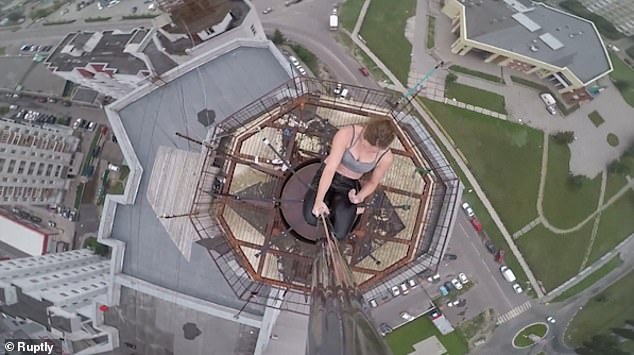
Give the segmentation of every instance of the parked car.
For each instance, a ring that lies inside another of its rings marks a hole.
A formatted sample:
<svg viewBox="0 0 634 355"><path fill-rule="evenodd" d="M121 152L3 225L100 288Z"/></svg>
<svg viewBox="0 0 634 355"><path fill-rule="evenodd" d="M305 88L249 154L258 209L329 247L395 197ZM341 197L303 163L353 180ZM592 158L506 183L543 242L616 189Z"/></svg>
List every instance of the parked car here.
<svg viewBox="0 0 634 355"><path fill-rule="evenodd" d="M412 315L407 312L401 312L400 315L404 320L409 321L413 320L415 318Z"/></svg>
<svg viewBox="0 0 634 355"><path fill-rule="evenodd" d="M414 279L409 279L407 283L410 288L412 288L412 289L417 287L418 286L416 280Z"/></svg>
<svg viewBox="0 0 634 355"><path fill-rule="evenodd" d="M449 291L444 285L439 287L439 290L442 296L447 296L449 293Z"/></svg>
<svg viewBox="0 0 634 355"><path fill-rule="evenodd" d="M455 278L451 280L452 285L458 290L461 290L463 287L462 283L457 279Z"/></svg>
<svg viewBox="0 0 634 355"><path fill-rule="evenodd" d="M334 94L336 95L340 95L343 89L343 87L342 83L337 83L337 84L334 90L333 91Z"/></svg>
<svg viewBox="0 0 634 355"><path fill-rule="evenodd" d="M83 124L84 120L81 118L77 118L73 123L72 127L73 129L77 129Z"/></svg>
<svg viewBox="0 0 634 355"><path fill-rule="evenodd" d="M444 253L443 259L446 260L455 260L457 259L457 255L448 253L446 253L445 255Z"/></svg>
<svg viewBox="0 0 634 355"><path fill-rule="evenodd" d="M273 8L269 7L265 9L265 11L264 9L262 13L264 14L268 14L272 12L273 10Z"/></svg>
<svg viewBox="0 0 634 355"><path fill-rule="evenodd" d="M556 323L556 319L552 316L548 316L546 319L548 323L554 324Z"/></svg>
<svg viewBox="0 0 634 355"><path fill-rule="evenodd" d="M373 308L376 308L378 305L377 301L375 300L377 299L372 299L369 301L369 305Z"/></svg>
<svg viewBox="0 0 634 355"><path fill-rule="evenodd" d="M362 74L363 76L367 77L369 76L369 72L367 68L365 67L360 67L359 70Z"/></svg>
<svg viewBox="0 0 634 355"><path fill-rule="evenodd" d="M460 304L460 300L452 300L454 301L449 301L447 302L447 306L450 307L458 306Z"/></svg>
<svg viewBox="0 0 634 355"><path fill-rule="evenodd" d="M470 206L468 202L464 202L462 205L463 210L469 218L476 216L473 210Z"/></svg>
<svg viewBox="0 0 634 355"><path fill-rule="evenodd" d="M42 219L40 217L31 215L30 214L29 218L32 222L37 223L43 222L42 221Z"/></svg>
<svg viewBox="0 0 634 355"><path fill-rule="evenodd" d="M49 227L54 228L56 227L56 222L49 220L47 224L48 224Z"/></svg>
<svg viewBox="0 0 634 355"><path fill-rule="evenodd" d="M298 66L297 69L302 76L305 76L307 73L305 69L301 66Z"/></svg>
<svg viewBox="0 0 634 355"><path fill-rule="evenodd" d="M485 243L485 247L489 253L494 254L497 252L497 249L493 242L489 240L488 239Z"/></svg>
<svg viewBox="0 0 634 355"><path fill-rule="evenodd" d="M502 265L499 269L506 281L507 280L509 282L515 282L516 280L516 278L514 274L511 269L506 266L507 265Z"/></svg>
<svg viewBox="0 0 634 355"><path fill-rule="evenodd" d="M381 333L383 336L392 332L393 330L393 328L386 323L381 323L379 327L379 329Z"/></svg>
<svg viewBox="0 0 634 355"><path fill-rule="evenodd" d="M289 56L288 58L292 65L294 65L296 67L300 65L300 64L297 58L293 56Z"/></svg>
<svg viewBox="0 0 634 355"><path fill-rule="evenodd" d="M91 121L90 123L89 121L88 127L87 125L88 130L92 131L96 131L95 130L97 126L97 123Z"/></svg>
<svg viewBox="0 0 634 355"><path fill-rule="evenodd" d="M516 292L514 293L521 294L523 291L522 287L519 284L515 283L512 286L514 291Z"/></svg>
<svg viewBox="0 0 634 355"><path fill-rule="evenodd" d="M459 273L458 277L459 279L462 284L466 284L469 283L469 279L467 277L465 273Z"/></svg>
<svg viewBox="0 0 634 355"><path fill-rule="evenodd" d="M400 295L400 290L399 286L394 286L391 288L391 292L394 297L396 297Z"/></svg>
<svg viewBox="0 0 634 355"><path fill-rule="evenodd" d="M404 283L400 285L400 289L401 289L403 295L405 295L409 293L409 290L406 283Z"/></svg>
<svg viewBox="0 0 634 355"><path fill-rule="evenodd" d="M110 170L114 172L119 172L120 170L120 166L110 163L109 163L107 167Z"/></svg>
<svg viewBox="0 0 634 355"><path fill-rule="evenodd" d="M54 98L50 98L50 96L47 100L48 103L56 103L57 101L58 100Z"/></svg>
<svg viewBox="0 0 634 355"><path fill-rule="evenodd" d="M549 93L540 93L540 97L546 106L547 111L552 115L554 115L557 113L556 110L556 101L553 96Z"/></svg>
<svg viewBox="0 0 634 355"><path fill-rule="evenodd" d="M47 98L45 97L40 97L36 100L40 103L45 103L47 102Z"/></svg>
<svg viewBox="0 0 634 355"><path fill-rule="evenodd" d="M483 227L479 220L475 216L471 218L471 223L475 230L478 232L482 231Z"/></svg>
<svg viewBox="0 0 634 355"><path fill-rule="evenodd" d="M69 101L62 101L62 105L66 107L69 107L73 104Z"/></svg>
<svg viewBox="0 0 634 355"><path fill-rule="evenodd" d="M455 289L454 285L449 281L448 281L444 283L444 285L447 289L447 290L451 292L452 291Z"/></svg>

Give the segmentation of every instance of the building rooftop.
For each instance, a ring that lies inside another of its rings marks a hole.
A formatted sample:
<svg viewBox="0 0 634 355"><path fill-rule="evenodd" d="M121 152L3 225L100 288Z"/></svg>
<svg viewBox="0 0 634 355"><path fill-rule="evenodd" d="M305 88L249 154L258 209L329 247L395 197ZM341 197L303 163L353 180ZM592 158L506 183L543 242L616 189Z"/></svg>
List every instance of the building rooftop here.
<svg viewBox="0 0 634 355"><path fill-rule="evenodd" d="M240 25L250 9L248 5L242 0L200 0L196 1L186 0L158 0L159 7L170 14L172 21L172 25L163 26L162 29L170 33L185 34L191 34L196 42L200 40L195 34L210 28L222 22L227 16L231 16L231 22L227 28L222 30L228 30Z"/></svg>
<svg viewBox="0 0 634 355"><path fill-rule="evenodd" d="M116 355L128 355L132 353L162 355L186 354L225 355L252 355L254 350L258 335L259 329L222 319L168 302L123 286L119 306L111 308L104 313L104 323L119 329L119 339L120 347L110 353Z"/></svg>
<svg viewBox="0 0 634 355"><path fill-rule="evenodd" d="M239 308L245 303L238 300L209 255L208 248L198 242L191 245L189 260L177 248L148 200L148 187L159 149L163 147L200 153L201 146L176 136L177 132L198 140L205 140L212 123L220 122L237 110L289 79L288 67L283 57L270 42L256 41L233 41L225 46L183 65L178 71L169 72L162 79L170 83L158 87L150 86L116 102L107 109L108 116L128 164L137 161L143 169L134 204L118 204L112 225L111 237L126 242L123 272L165 288L191 296L232 308ZM214 121L200 121L197 114L205 109L211 111ZM246 310L260 315L263 308L249 305ZM101 223L112 217L104 216ZM189 211L174 211L174 213L186 213ZM125 189L134 192L134 187Z"/></svg>
<svg viewBox="0 0 634 355"><path fill-rule="evenodd" d="M46 62L52 70L71 71L75 68L80 67L85 67L89 64L94 63L107 63L107 68L114 70L113 74L116 73L121 74L136 75L143 70L148 70L144 61L124 51L128 43L135 36L136 30L129 33L116 33L113 31L105 31L103 32L84 32L72 33L66 36L51 55L47 58Z"/></svg>
<svg viewBox="0 0 634 355"><path fill-rule="evenodd" d="M611 64L603 43L592 22L550 7L540 3L520 2L516 0L460 0L465 7L466 25L466 38L512 52L562 68L569 68L582 82L587 83L611 70Z"/></svg>

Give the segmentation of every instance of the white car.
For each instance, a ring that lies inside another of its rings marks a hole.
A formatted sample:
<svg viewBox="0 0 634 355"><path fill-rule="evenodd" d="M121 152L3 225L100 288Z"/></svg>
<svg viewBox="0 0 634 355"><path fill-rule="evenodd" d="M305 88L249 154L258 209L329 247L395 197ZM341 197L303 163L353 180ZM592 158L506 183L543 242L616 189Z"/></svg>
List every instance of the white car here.
<svg viewBox="0 0 634 355"><path fill-rule="evenodd" d="M372 299L369 301L369 305L373 308L376 308L378 305L376 299Z"/></svg>
<svg viewBox="0 0 634 355"><path fill-rule="evenodd" d="M522 287L519 284L515 283L512 286L514 291L516 292L514 293L521 294L523 291Z"/></svg>
<svg viewBox="0 0 634 355"><path fill-rule="evenodd" d="M412 289L417 287L417 283L416 280L412 279L409 279L407 283L410 288L412 288Z"/></svg>
<svg viewBox="0 0 634 355"><path fill-rule="evenodd" d="M447 304L448 307L452 307L457 306L461 303L460 302L459 300L452 300L454 301L449 301Z"/></svg>
<svg viewBox="0 0 634 355"><path fill-rule="evenodd" d="M74 122L72 126L73 129L78 129L84 121L83 119L79 118L77 118Z"/></svg>
<svg viewBox="0 0 634 355"><path fill-rule="evenodd" d="M306 74L306 70L303 67L299 66L298 69L299 73L303 76L307 75Z"/></svg>
<svg viewBox="0 0 634 355"><path fill-rule="evenodd" d="M392 295L395 297L399 295L400 295L400 288L397 286L393 286L391 289Z"/></svg>
<svg viewBox="0 0 634 355"><path fill-rule="evenodd" d="M404 320L409 321L413 320L415 318L412 315L407 312L401 312L400 315Z"/></svg>
<svg viewBox="0 0 634 355"><path fill-rule="evenodd" d="M464 211L467 215L470 218L474 216L475 214L473 210L470 206L468 202L464 202L462 205L462 207Z"/></svg>
<svg viewBox="0 0 634 355"><path fill-rule="evenodd" d="M555 324L556 323L556 319L552 316L549 316L546 318L547 322L548 322L552 324Z"/></svg>
<svg viewBox="0 0 634 355"><path fill-rule="evenodd" d="M465 273L459 273L458 277L461 283L463 284L467 284L469 281Z"/></svg>
<svg viewBox="0 0 634 355"><path fill-rule="evenodd" d="M404 283L400 285L400 289L401 289L403 295L405 295L409 293L409 290L406 284L407 283Z"/></svg>
<svg viewBox="0 0 634 355"><path fill-rule="evenodd" d="M292 64L297 67L300 64L296 57L292 56L288 56L289 60L291 63Z"/></svg>
<svg viewBox="0 0 634 355"><path fill-rule="evenodd" d="M463 286L458 279L455 278L451 280L452 285L457 289L455 290L459 290L463 288Z"/></svg>
<svg viewBox="0 0 634 355"><path fill-rule="evenodd" d="M343 87L341 83L337 83L337 84L334 90L333 91L334 94L336 95L340 95L343 89Z"/></svg>

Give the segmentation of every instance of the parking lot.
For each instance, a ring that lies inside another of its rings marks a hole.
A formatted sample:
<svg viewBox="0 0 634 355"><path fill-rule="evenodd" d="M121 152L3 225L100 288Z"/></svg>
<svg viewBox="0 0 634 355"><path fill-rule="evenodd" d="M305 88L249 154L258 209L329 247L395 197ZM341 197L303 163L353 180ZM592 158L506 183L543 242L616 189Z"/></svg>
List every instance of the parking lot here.
<svg viewBox="0 0 634 355"><path fill-rule="evenodd" d="M77 4L81 1L75 1L67 4L46 18L46 22L67 21L73 20L82 21L88 18L107 17L112 17L111 21L120 21L122 16L134 15L151 13L158 14L158 10L149 10L148 8L152 2L148 0L124 0L109 7L104 0L104 5L100 11L97 0L93 2L87 1L83 1L88 5L78 10ZM136 14L133 11L133 7L137 8Z"/></svg>

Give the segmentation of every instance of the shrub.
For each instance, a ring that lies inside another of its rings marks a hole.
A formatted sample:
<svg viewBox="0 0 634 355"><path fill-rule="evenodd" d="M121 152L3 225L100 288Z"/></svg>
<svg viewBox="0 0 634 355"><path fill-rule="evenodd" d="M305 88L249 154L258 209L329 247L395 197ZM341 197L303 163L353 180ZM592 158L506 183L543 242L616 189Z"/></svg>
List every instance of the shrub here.
<svg viewBox="0 0 634 355"><path fill-rule="evenodd" d="M563 145L564 144L569 144L573 142L575 138L574 133L575 132L569 131L563 131L555 134L553 137L556 142Z"/></svg>
<svg viewBox="0 0 634 355"><path fill-rule="evenodd" d="M608 172L614 174L624 175L628 175L630 174L630 170L629 166L620 160L613 160L608 166Z"/></svg>
<svg viewBox="0 0 634 355"><path fill-rule="evenodd" d="M279 29L275 29L275 30L271 38L271 40L274 44L278 45L282 45L286 43L286 39L285 37Z"/></svg>
<svg viewBox="0 0 634 355"><path fill-rule="evenodd" d="M569 174L567 181L570 186L574 189L576 190L580 189L583 185L585 178L581 175L577 175Z"/></svg>
<svg viewBox="0 0 634 355"><path fill-rule="evenodd" d="M446 82L448 83L452 83L456 82L457 78L457 75L453 74L454 73L449 73L446 77Z"/></svg>

